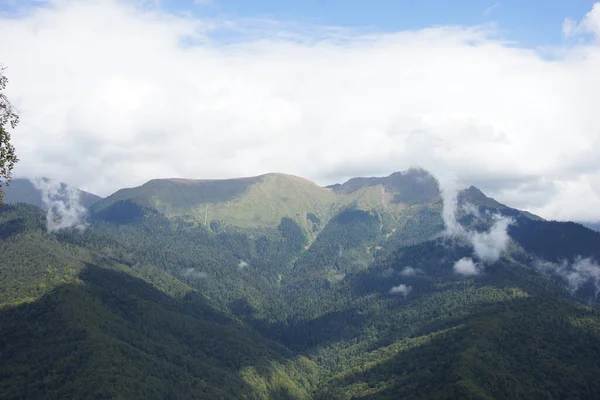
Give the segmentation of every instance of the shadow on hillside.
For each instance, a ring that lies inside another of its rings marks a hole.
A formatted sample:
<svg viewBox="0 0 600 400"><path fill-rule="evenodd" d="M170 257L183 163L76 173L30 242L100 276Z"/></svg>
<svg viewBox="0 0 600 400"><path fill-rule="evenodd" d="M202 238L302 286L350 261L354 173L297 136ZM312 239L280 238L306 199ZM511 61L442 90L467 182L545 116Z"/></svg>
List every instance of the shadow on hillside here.
<svg viewBox="0 0 600 400"><path fill-rule="evenodd" d="M290 349L297 352L313 352L319 347L326 347L339 342L356 343L363 341L373 342L368 348L374 349L386 346L398 340L425 335L462 324L476 317L500 302L496 299L483 300L479 299L456 307L452 304L440 303L438 307L425 307L423 300L432 293L416 291L407 299L385 293L380 296L389 298L380 304L371 299L372 303L378 306L373 309L363 308L364 304L346 308L345 310L330 312L316 318L287 325L282 323L272 324L249 319L249 323L258 331L264 335L282 343ZM390 314L406 312L401 320L390 319ZM455 288L438 291L439 294L446 294L451 297L454 293ZM370 335L375 332L376 342ZM513 300L502 300L508 303ZM429 299L424 302L429 305Z"/></svg>
<svg viewBox="0 0 600 400"><path fill-rule="evenodd" d="M67 398L75 396L102 398L201 398L220 399L241 398L254 392L239 375L239 370L252 365L263 377L268 372L271 361L284 361L289 354L210 305L198 295L189 295L183 299L172 298L143 281L122 272L89 265L79 275L84 284L65 284L34 302L0 310L0 393L10 398Z"/></svg>
<svg viewBox="0 0 600 400"><path fill-rule="evenodd" d="M4 223L0 227L0 239L6 239L9 237L26 231L26 228L24 226L24 222L25 222L24 218L18 218Z"/></svg>
<svg viewBox="0 0 600 400"><path fill-rule="evenodd" d="M503 260L493 265L487 266L485 272L475 277L464 279L452 273L452 257L442 263L434 250L440 245L429 244L418 246L417 254L432 254L431 264L415 264L422 271L414 276L405 277L397 275L391 278L381 275L385 267L360 273L350 277L347 289L352 300L340 311L330 312L313 319L292 324L270 324L260 321L255 321L240 312L244 306L233 309L264 335L283 343L291 350L313 352L317 347L331 345L337 342L367 340L371 332L375 332L376 341L370 348L383 347L403 338L417 337L460 325L486 313L489 308L501 303L509 303L523 295L541 296L572 299L562 284L541 275L534 270ZM412 289L408 295L390 294L390 287L403 283ZM455 257L462 257L469 249L459 248ZM393 266L399 272L405 263Z"/></svg>
<svg viewBox="0 0 600 400"><path fill-rule="evenodd" d="M369 358L375 365L357 364L355 371L330 381L325 387L360 387L362 391L353 397L359 399L391 399L395 398L418 399L425 398L448 399L468 399L491 398L500 399L531 398L570 398L593 399L600 398L600 382L597 378L600 368L597 360L600 356L599 334L588 327L575 328L569 318L575 316L585 319L592 317L592 311L586 311L564 301L554 299L525 298L508 302L500 303L458 328L433 336L416 338L412 340L415 347L403 349L399 342L396 349L390 349L388 359L379 352L380 360ZM340 392L323 390L316 399L334 398ZM595 322L588 322L597 327L599 315L594 313Z"/></svg>

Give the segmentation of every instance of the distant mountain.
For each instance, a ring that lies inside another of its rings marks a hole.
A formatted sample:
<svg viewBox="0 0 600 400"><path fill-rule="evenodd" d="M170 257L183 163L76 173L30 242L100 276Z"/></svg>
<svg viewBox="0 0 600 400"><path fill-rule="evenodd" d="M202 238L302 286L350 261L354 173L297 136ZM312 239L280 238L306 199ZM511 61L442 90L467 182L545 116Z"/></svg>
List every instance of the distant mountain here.
<svg viewBox="0 0 600 400"><path fill-rule="evenodd" d="M244 228L267 227L276 227L283 216L306 222L307 214L312 213L322 218L326 216L335 200L335 195L331 190L320 187L305 179L289 175L279 174L268 174L256 177L220 180L165 179L152 180L139 187L120 190L95 204L91 210L97 212L122 201L131 201L140 206L153 208L169 217L182 216L189 217L199 224L207 226L213 221Z"/></svg>
<svg viewBox="0 0 600 400"><path fill-rule="evenodd" d="M198 224L208 226L213 222L226 226L245 228L275 228L283 217L293 218L308 234L320 230L328 220L347 208L384 213L395 217L408 207L439 202L439 191L436 180L425 171L411 171L404 173L396 173L387 178L358 178L341 185L323 188L306 179L284 174L268 174L256 177L235 179L212 180L160 179L150 181L139 187L121 190L93 205L92 212L98 212L123 201L129 201L141 206L155 209L169 217L186 217Z"/></svg>
<svg viewBox="0 0 600 400"><path fill-rule="evenodd" d="M122 189L92 205L91 211L97 215L110 215L112 219L127 209L133 208L126 203L155 210L169 218L183 218L196 225L239 228L244 229L275 229L283 217L292 218L312 240L330 220L345 210L360 210L379 215L385 235L390 234L413 216L425 209L440 210L442 205L438 181L424 169L413 168L406 171L394 173L387 177L353 178L345 183L322 187L306 179L290 175L273 173L255 177L217 180L175 179L154 179L136 188ZM522 215L535 219L540 218L531 214L512 209L489 198L472 186L459 194L459 200L487 209Z"/></svg>
<svg viewBox="0 0 600 400"><path fill-rule="evenodd" d="M324 188L302 178L279 174L227 180L156 179L136 188L122 190L91 205L84 224L75 229L48 229L49 220L41 209L27 204L7 204L0 207L0 398L57 398L356 399L431 399L600 398L600 234L575 223L550 221L500 203L473 186L457 193L456 230L446 230L438 181L426 171L414 169L379 178L354 178L345 183Z"/></svg>
<svg viewBox="0 0 600 400"><path fill-rule="evenodd" d="M4 198L4 202L9 203L24 203L34 205L38 207L43 207L42 194L29 179L13 179L10 185L3 188L5 193ZM82 190L76 189L80 193L79 195L80 203L87 208L97 201L101 199L101 197L91 193ZM65 193L68 186L64 183L60 183L57 192L58 194Z"/></svg>

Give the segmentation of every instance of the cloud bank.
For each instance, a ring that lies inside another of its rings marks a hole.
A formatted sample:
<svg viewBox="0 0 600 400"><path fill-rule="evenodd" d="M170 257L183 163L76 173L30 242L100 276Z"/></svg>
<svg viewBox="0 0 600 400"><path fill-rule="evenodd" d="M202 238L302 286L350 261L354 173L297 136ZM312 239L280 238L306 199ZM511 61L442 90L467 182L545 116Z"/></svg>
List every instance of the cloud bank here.
<svg viewBox="0 0 600 400"><path fill-rule="evenodd" d="M571 38L558 48L531 49L508 43L490 26L441 26L421 30L377 33L327 27L294 25L276 21L199 19L189 14L172 15L152 6L136 7L141 2L51 0L13 16L0 15L0 52L11 82L7 95L21 112L21 124L13 136L20 160L14 174L33 177L43 174L102 195L160 177L219 178L254 175L276 171L304 176L325 185L359 175L385 175L417 164L434 172L448 170L503 202L550 218L600 221L600 115L597 111L600 89L600 7L597 3L581 21L566 21L563 31Z"/></svg>

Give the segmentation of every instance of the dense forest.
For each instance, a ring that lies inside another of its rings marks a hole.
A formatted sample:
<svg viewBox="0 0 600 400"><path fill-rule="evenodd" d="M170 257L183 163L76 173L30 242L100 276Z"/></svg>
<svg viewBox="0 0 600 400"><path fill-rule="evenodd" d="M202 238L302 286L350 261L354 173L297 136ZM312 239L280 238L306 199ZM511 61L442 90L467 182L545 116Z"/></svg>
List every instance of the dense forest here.
<svg viewBox="0 0 600 400"><path fill-rule="evenodd" d="M495 202L473 188L461 194L456 214L465 236L445 235L441 201L428 182L393 175L385 184L397 186L396 206L366 207L384 193L378 180L353 181L333 189L353 199L313 212L284 216L273 226L237 226L228 220L166 214L153 206L123 198L91 211L84 226L50 231L44 209L17 202L0 207L0 398L245 399L533 399L600 399L600 313L596 307L598 278L593 272L600 257L600 234L577 224L546 221ZM510 217L508 244L493 262L479 256L473 237L489 241L497 219ZM471 258L478 268L467 275L455 272L456 261Z"/></svg>

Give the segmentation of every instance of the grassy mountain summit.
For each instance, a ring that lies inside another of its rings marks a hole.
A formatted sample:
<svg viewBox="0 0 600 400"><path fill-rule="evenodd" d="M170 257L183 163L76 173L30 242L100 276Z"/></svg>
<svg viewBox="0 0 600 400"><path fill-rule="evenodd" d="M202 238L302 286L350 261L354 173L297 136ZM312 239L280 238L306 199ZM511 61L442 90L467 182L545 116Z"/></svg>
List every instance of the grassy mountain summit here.
<svg viewBox="0 0 600 400"><path fill-rule="evenodd" d="M355 178L341 185L322 187L308 180L291 175L271 173L255 177L217 180L173 179L154 179L136 188L123 189L91 206L92 212L99 212L121 201L129 201L141 206L155 209L168 217L187 217L200 225L209 226L212 221L217 221L221 224L243 228L275 228L283 217L293 218L307 233L319 230L331 218L341 211L348 208L382 212L395 215L410 206L428 204L439 201L439 189L436 179L424 170L411 169L405 172L395 173L385 178Z"/></svg>
<svg viewBox="0 0 600 400"><path fill-rule="evenodd" d="M330 208L334 204L336 197L332 190L321 187L305 179L289 175L273 173L249 178L214 180L170 179L160 179L152 180L139 187L121 190L95 204L91 210L96 212L111 206L120 201L130 200L139 205L154 208L169 217L184 216L191 217L199 224L207 226L214 220L225 224L243 228L277 227L282 217L290 217L305 226L307 214L311 213L320 218L327 218Z"/></svg>

